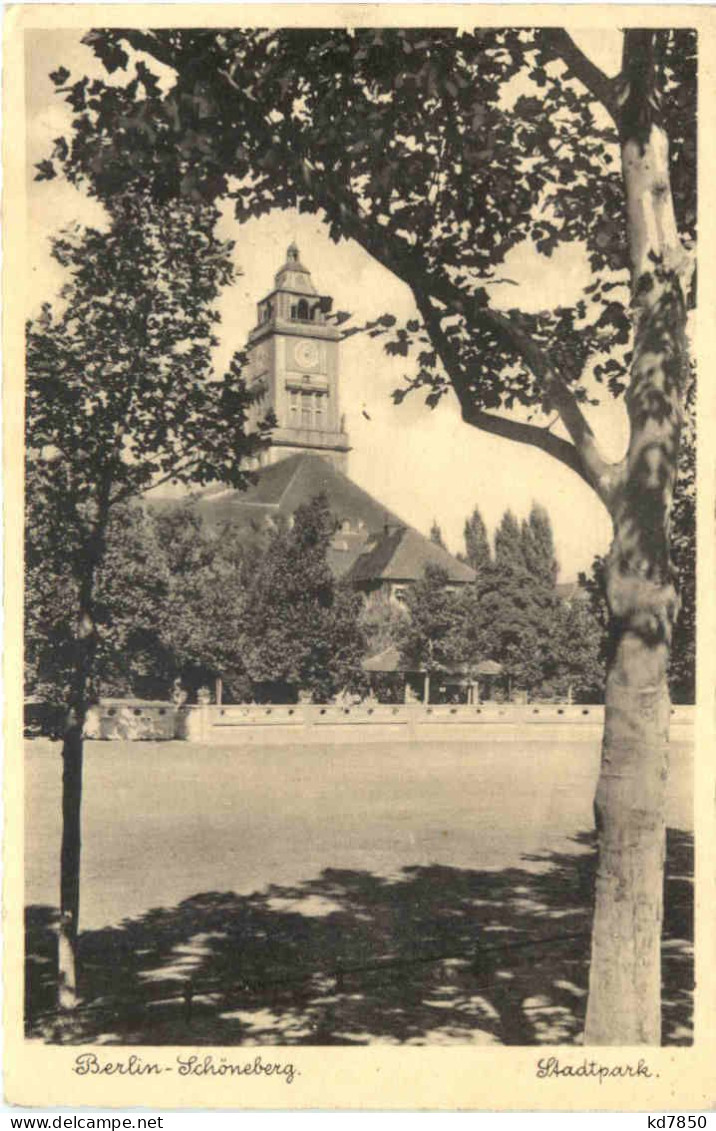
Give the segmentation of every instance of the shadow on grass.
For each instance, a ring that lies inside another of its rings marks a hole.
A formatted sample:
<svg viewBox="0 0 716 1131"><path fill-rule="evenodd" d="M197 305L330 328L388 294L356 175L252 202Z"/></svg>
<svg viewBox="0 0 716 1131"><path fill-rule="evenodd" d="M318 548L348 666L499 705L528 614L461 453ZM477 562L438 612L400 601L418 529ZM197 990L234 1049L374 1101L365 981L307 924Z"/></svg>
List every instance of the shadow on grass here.
<svg viewBox="0 0 716 1131"><path fill-rule="evenodd" d="M26 1027L28 1036L71 1043L213 1045L265 1044L472 1043L516 1045L576 1043L583 1027L587 984L594 855L591 835L576 836L573 852L523 858L523 867L485 873L436 865L407 868L393 878L364 872L331 870L294 887L274 887L249 896L212 892L195 896L170 909L155 909L116 928L85 932L80 941L82 1005L70 1024L59 1025L54 1013L55 911L39 905L27 909ZM693 977L692 836L671 830L668 835L664 956L664 1037L667 1044L690 1044Z"/></svg>

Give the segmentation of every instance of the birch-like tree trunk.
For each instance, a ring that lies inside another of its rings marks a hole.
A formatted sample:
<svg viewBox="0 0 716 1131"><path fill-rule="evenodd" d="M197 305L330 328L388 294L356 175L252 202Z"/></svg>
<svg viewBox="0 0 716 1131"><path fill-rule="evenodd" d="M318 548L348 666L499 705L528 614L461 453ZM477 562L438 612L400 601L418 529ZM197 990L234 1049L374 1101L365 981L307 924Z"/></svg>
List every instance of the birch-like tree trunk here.
<svg viewBox="0 0 716 1131"><path fill-rule="evenodd" d="M621 133L635 324L635 340L627 404L631 434L622 475L611 506L615 537L606 564L607 597L611 616L611 653L607 672L605 725L600 776L595 801L599 854L585 1041L592 1045L660 1044L661 1037L661 933L665 845L665 813L670 705L667 677L669 649L678 603L670 554L670 516L677 463L687 356L684 291L688 260L678 236L669 181L668 139L659 122L651 32L635 31L626 34L621 103Z"/></svg>

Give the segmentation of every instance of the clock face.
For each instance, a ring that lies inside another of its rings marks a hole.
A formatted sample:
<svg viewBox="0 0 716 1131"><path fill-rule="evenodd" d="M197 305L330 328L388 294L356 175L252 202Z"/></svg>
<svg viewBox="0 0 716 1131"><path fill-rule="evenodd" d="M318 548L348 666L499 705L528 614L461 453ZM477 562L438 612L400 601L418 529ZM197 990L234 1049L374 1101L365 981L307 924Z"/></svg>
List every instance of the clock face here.
<svg viewBox="0 0 716 1131"><path fill-rule="evenodd" d="M318 345L312 341L302 341L295 344L294 356L298 367L312 369L318 365L320 355Z"/></svg>

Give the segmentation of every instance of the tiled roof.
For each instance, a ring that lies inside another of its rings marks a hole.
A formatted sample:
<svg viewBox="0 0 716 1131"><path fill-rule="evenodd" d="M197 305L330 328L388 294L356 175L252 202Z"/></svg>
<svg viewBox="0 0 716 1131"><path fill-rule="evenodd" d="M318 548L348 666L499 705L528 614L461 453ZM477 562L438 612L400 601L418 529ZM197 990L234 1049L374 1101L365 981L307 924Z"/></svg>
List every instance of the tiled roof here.
<svg viewBox="0 0 716 1131"><path fill-rule="evenodd" d="M353 582L377 580L415 581L422 577L427 564L442 566L453 583L465 583L474 580L475 572L417 531L405 525L401 519L322 456L309 453L297 453L259 470L254 483L243 491L222 487L210 487L197 496L197 510L209 527L217 528L228 522L244 525L269 518L289 518L299 506L324 492L333 516L338 524L328 555L329 564L336 577L348 574ZM157 499L159 510L171 504Z"/></svg>
<svg viewBox="0 0 716 1131"><path fill-rule="evenodd" d="M465 584L475 580L476 574L472 568L456 559L440 546L412 528L403 526L393 528L373 536L364 552L358 558L349 573L349 580L357 584L380 580L402 581L409 582L423 578L426 566L433 565L444 569L450 582Z"/></svg>
<svg viewBox="0 0 716 1131"><path fill-rule="evenodd" d="M383 528L386 523L399 523L400 519L321 456L300 452L265 467L256 473L256 482L244 491L220 488L207 490L199 496L198 508L209 523L279 514L288 517L301 505L321 493L325 493L332 513L339 523L346 521L356 528L361 524L369 533Z"/></svg>
<svg viewBox="0 0 716 1131"><path fill-rule="evenodd" d="M365 547L368 538L377 531L382 531L386 524L400 524L400 519L323 457L310 453L297 453L263 468L256 473L256 482L243 491L219 487L207 489L198 496L197 510L210 527L217 527L228 522L243 524L278 517L288 519L299 507L321 493L326 495L331 512L338 525L328 556L329 564L336 577L345 574Z"/></svg>

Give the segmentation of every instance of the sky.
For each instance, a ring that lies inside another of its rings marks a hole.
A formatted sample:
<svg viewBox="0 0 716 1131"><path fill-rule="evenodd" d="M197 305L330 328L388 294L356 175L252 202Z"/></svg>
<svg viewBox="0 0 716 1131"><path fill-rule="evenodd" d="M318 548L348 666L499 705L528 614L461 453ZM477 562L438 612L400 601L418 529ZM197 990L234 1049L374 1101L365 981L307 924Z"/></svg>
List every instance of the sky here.
<svg viewBox="0 0 716 1131"><path fill-rule="evenodd" d="M537 450L482 433L463 423L452 394L431 411L417 392L396 407L390 396L408 371L406 359L387 357L379 340L356 334L341 345L340 393L352 449L349 459L349 476L424 534L437 519L449 550L463 550L462 533L465 520L476 504L492 532L507 508L524 518L534 501L546 507L552 519L561 580L572 580L580 570L589 570L595 554L607 550L611 532L610 518L594 494L575 474ZM236 282L220 297L220 344L213 357L217 371L222 372L235 349L241 349L255 321L256 303L269 291L291 240L295 241L320 293L333 296L335 310L351 311L357 323L390 311L401 319L417 316L409 290L351 240L333 244L319 218L285 211L239 225L228 206L222 209L221 236L235 241ZM81 32L56 30L27 33L26 44L29 280L28 316L55 297L64 275L49 253L49 238L68 222L102 225L102 208L63 181L34 182L31 166L51 152L52 139L68 131L68 110L47 75L61 63L75 75L104 74L91 52L80 43ZM573 302L589 280L589 267L580 247L561 248L549 261L531 249L519 248L509 255L503 272L520 286L505 288L504 303L532 310ZM621 457L626 437L623 406L611 404L591 410L590 419L609 458ZM608 74L618 70L620 35L602 30L595 35L581 32L580 45Z"/></svg>

